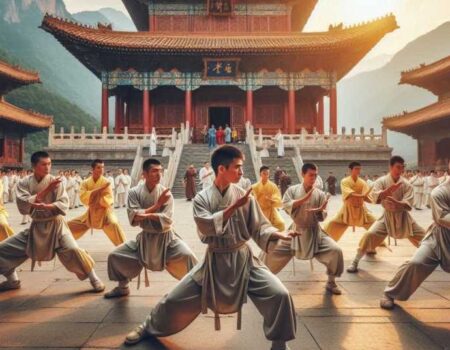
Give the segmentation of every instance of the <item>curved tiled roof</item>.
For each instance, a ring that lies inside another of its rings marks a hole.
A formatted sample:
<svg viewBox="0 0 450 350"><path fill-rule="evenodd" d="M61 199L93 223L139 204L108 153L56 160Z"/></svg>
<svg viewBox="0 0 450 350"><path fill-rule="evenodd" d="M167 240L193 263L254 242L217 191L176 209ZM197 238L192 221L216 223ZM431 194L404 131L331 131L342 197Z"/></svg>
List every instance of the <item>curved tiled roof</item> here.
<svg viewBox="0 0 450 350"><path fill-rule="evenodd" d="M450 56L446 57L428 65L423 64L418 67L401 73L400 84L408 84L418 86L429 90L435 94L438 95L445 92L450 92Z"/></svg>
<svg viewBox="0 0 450 350"><path fill-rule="evenodd" d="M24 124L31 127L36 128L47 128L51 126L53 122L53 118L49 116L37 113L32 111L28 111L11 104L0 98L0 119L4 119L20 124Z"/></svg>
<svg viewBox="0 0 450 350"><path fill-rule="evenodd" d="M26 70L18 66L14 66L7 63L3 61L0 61L0 75L5 79L9 79L25 84L37 83L40 82L39 73Z"/></svg>
<svg viewBox="0 0 450 350"><path fill-rule="evenodd" d="M397 28L395 17L391 15L362 25L339 29L334 29L327 32L313 33L284 34L254 34L244 33L236 34L232 33L214 34L191 34L187 35L167 33L133 32L120 32L107 29L98 29L46 15L42 23L42 28L51 33L59 39L67 40L74 43L117 51L121 50L137 52L174 53L187 54L191 53L210 54L255 54L262 55L286 53L299 53L303 52L316 53L326 52L345 47L355 46L359 41L363 41L381 32L383 35Z"/></svg>
<svg viewBox="0 0 450 350"><path fill-rule="evenodd" d="M418 110L409 113L405 112L401 115L389 117L383 119L383 125L390 130L404 132L409 129L416 128L428 123L447 119L450 123L450 99L445 99Z"/></svg>

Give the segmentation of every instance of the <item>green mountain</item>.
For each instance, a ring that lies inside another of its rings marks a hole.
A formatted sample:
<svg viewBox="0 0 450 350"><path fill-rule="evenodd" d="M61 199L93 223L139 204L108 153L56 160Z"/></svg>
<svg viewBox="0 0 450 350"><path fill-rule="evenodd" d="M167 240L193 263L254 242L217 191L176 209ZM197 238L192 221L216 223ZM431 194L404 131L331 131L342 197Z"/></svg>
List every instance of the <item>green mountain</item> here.
<svg viewBox="0 0 450 350"><path fill-rule="evenodd" d="M407 85L398 85L400 78L401 72L417 66L423 63L428 64L450 55L450 21L430 32L412 41L395 55L387 64L380 68L369 72L365 72L343 80L338 85L339 102L338 107L338 112L341 117L341 124L347 128L363 126L367 129L373 127L377 130L381 130L381 118L395 114L399 114L406 110L411 111L418 109L436 101L437 97L423 89ZM410 137L399 133L389 132L388 138L390 146L394 147L394 152L402 155L411 162L417 162L417 142Z"/></svg>
<svg viewBox="0 0 450 350"><path fill-rule="evenodd" d="M67 11L62 0L0 0L0 48L22 61L25 66L39 71L44 85L48 90L65 98L89 113L98 118L100 114L101 85L99 80L70 54L54 37L39 28L45 11L59 16L73 19Z"/></svg>
<svg viewBox="0 0 450 350"><path fill-rule="evenodd" d="M88 130L91 129L98 124L94 118L66 99L48 90L44 84L33 84L35 85L25 86L15 90L6 95L6 100L22 108L53 116L54 122L57 128L64 127L67 131L72 125L78 130L84 125ZM48 131L41 131L28 136L26 140L26 153L29 154L48 145ZM19 59L13 57L0 49L0 60L21 65L23 65Z"/></svg>

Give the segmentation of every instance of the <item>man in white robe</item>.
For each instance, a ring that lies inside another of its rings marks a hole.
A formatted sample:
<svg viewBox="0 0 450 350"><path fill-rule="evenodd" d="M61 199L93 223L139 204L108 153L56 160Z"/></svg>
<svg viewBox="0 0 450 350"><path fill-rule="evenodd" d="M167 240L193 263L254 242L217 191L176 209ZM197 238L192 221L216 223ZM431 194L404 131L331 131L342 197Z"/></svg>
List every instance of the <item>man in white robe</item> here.
<svg viewBox="0 0 450 350"><path fill-rule="evenodd" d="M117 208L124 207L126 202L126 189L127 179L123 173L123 171L120 167L118 170L118 174L115 179L115 186L117 198L115 206Z"/></svg>
<svg viewBox="0 0 450 350"><path fill-rule="evenodd" d="M424 193L424 184L425 184L421 171L417 170L415 175L411 178L410 183L413 187L413 192L414 196L413 205L416 210L422 210Z"/></svg>
<svg viewBox="0 0 450 350"><path fill-rule="evenodd" d="M213 169L210 166L209 162L205 162L204 165L200 170L199 174L200 182L202 186L202 189L205 189L212 185L214 182L215 177Z"/></svg>
<svg viewBox="0 0 450 350"><path fill-rule="evenodd" d="M173 276L179 280L185 276L197 262L195 255L183 240L176 233L173 228L173 197L169 190L160 184L160 180L162 169L161 163L154 159L149 159L143 163L143 175L146 182L131 189L127 203L127 207L130 225L142 227L142 232L133 240L128 241L116 248L108 257L108 273L110 280L117 281L119 285L104 295L106 299L129 295L130 291L128 285L130 280L140 275L141 269L148 269L152 271L162 271L166 269ZM148 286L147 274L145 270L146 286Z"/></svg>
<svg viewBox="0 0 450 350"><path fill-rule="evenodd" d="M394 277L385 288L383 297L380 301L380 307L387 309L392 309L395 305L395 300L408 300L409 298L429 275L439 266L445 271L450 273L450 178L444 183L432 190L430 203L432 211L433 223L428 230L427 234L423 241L410 260L406 262L399 268Z"/></svg>
<svg viewBox="0 0 450 350"><path fill-rule="evenodd" d="M150 138L149 154L150 156L154 156L157 155L157 138L156 133L154 127L153 129Z"/></svg>
<svg viewBox="0 0 450 350"><path fill-rule="evenodd" d="M8 173L4 172L3 173L3 178L2 176L3 184L3 203L5 203L5 204L9 202L9 178Z"/></svg>
<svg viewBox="0 0 450 350"><path fill-rule="evenodd" d="M94 262L87 252L79 248L64 220L68 207L68 198L67 193L60 179L50 175L51 161L47 152L36 152L30 157L34 172L20 181L17 188L17 205L20 213L30 215L33 219L30 228L12 236L0 243L0 274L6 276L6 281L0 283L0 291L3 291L20 288L20 281L15 269L28 259L32 260L32 272L36 263L40 261L52 261L57 254L64 267L75 274L81 280L88 278L95 292L101 292L106 288L93 270Z"/></svg>
<svg viewBox="0 0 450 350"><path fill-rule="evenodd" d="M376 221L362 237L359 243L359 247L356 255L347 272L352 273L357 273L359 262L364 255L369 251L374 251L385 239L388 235L396 239L408 239L414 246L418 247L425 234L425 230L416 223L409 213L412 209L413 197L414 197L412 185L402 176L404 169L404 161L402 157L394 156L390 159L390 164L389 173L379 178L374 184L372 192L372 200L374 204L381 204L384 209L384 211L380 218Z"/></svg>
<svg viewBox="0 0 450 350"><path fill-rule="evenodd" d="M285 153L284 140L284 136L280 128L275 136L275 139L274 137L277 147L277 154L278 158L284 157Z"/></svg>
<svg viewBox="0 0 450 350"><path fill-rule="evenodd" d="M208 247L204 260L195 266L153 309L146 321L127 335L125 343L134 345L147 337L165 337L176 333L186 328L201 312L206 313L208 307L214 312L216 330L220 330L220 321L219 314L229 314L238 312L238 329L241 322L241 307L246 301L248 295L264 318L264 331L267 339L272 340L272 350L287 350L286 342L295 338L296 326L295 310L289 293L280 280L267 269L253 254L247 241L253 239L261 249L266 250L270 241L279 239L290 240L294 233L289 235L279 232L269 224L254 198L250 196L251 190L246 192L236 185L242 173L243 155L240 149L227 145L219 148L213 153L211 163L216 175L215 184L200 192L194 199L194 216L200 238Z"/></svg>
<svg viewBox="0 0 450 350"><path fill-rule="evenodd" d="M329 199L327 195L319 189L314 187L317 175L317 166L311 163L305 163L302 167L302 176L303 180L301 184L289 187L283 197L283 208L293 220L293 225L292 229L301 235L288 242L281 240L269 247L268 253L262 252L260 257L272 272L276 274L280 272L289 262L293 258L304 260L310 260L314 258L327 267L328 281L325 288L331 293L337 295L342 294L334 279L341 276L344 267L343 254L336 242L323 231L319 224L326 216L326 207Z"/></svg>
<svg viewBox="0 0 450 350"><path fill-rule="evenodd" d="M426 186L424 204L429 208L431 208L431 193L439 184L439 180L435 171L433 170L432 170L429 175L425 178Z"/></svg>
<svg viewBox="0 0 450 350"><path fill-rule="evenodd" d="M131 187L132 181L132 179L130 175L129 174L128 169L124 169L123 172L125 179L125 207L127 202L129 192Z"/></svg>

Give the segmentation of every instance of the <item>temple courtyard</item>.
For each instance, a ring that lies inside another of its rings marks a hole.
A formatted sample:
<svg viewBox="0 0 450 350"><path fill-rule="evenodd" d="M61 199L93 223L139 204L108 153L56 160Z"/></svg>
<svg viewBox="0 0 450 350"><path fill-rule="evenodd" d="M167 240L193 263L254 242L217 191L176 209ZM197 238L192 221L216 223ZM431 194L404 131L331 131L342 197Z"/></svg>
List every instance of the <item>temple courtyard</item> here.
<svg viewBox="0 0 450 350"><path fill-rule="evenodd" d="M134 347L127 347L122 344L125 335L143 320L160 298L177 283L168 273L150 273L150 287L137 289L137 281L133 281L131 296L117 300L105 300L102 294L89 293L89 282L78 281L75 276L65 271L60 261L44 263L31 273L29 261L18 270L23 285L20 290L0 294L0 348L23 349L142 349L201 350L270 349L270 343L265 340L262 329L262 319L250 301L244 308L242 331L236 331L236 315L222 316L222 331L214 332L214 320L211 314L201 316L189 327L177 335L156 341L146 341ZM339 349L428 349L450 349L450 275L439 269L433 273L408 302L401 302L394 311L386 311L379 308L379 299L386 283L392 277L398 266L412 255L415 249L408 241L398 241L396 246L392 239L389 248L381 248L376 256L364 259L360 264L361 272L355 275L344 273L338 282L343 291L342 296L332 296L324 292L326 277L324 269L318 262L314 262L312 270L309 261L295 261L295 269L292 263L278 275L292 294L297 313L298 330L296 339L289 343L292 350ZM183 200L176 200L175 226L177 231L193 249L199 258L203 257L205 248L197 236L192 215L192 204ZM106 263L108 254L114 247L100 230L85 235L78 243L89 251L97 262L96 271L110 289L116 284L108 281ZM350 228L340 242L347 267L353 257L358 241L363 231L357 228L354 233ZM20 225L21 218L14 203L7 203L6 208L10 214L9 222L17 233L27 226ZM139 231L128 224L125 208L115 209L129 239L133 239ZM425 228L432 222L429 208L421 211L413 211L414 218ZM334 215L341 203L340 196L335 196L329 204L329 212ZM68 218L72 218L82 213L84 209L78 208L69 212ZM380 207L370 206L375 213L380 213Z"/></svg>

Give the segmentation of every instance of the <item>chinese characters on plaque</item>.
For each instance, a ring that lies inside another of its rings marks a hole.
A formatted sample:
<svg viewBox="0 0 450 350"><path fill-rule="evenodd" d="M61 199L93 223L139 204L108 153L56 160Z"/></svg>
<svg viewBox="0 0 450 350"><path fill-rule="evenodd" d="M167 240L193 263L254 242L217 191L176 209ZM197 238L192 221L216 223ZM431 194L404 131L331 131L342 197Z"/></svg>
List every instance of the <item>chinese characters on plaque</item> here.
<svg viewBox="0 0 450 350"><path fill-rule="evenodd" d="M204 65L205 63L204 72L204 79L234 79L238 77L238 71L239 59L204 59Z"/></svg>
<svg viewBox="0 0 450 350"><path fill-rule="evenodd" d="M208 0L207 4L208 10L208 14L213 15L231 15L233 11L233 0Z"/></svg>

